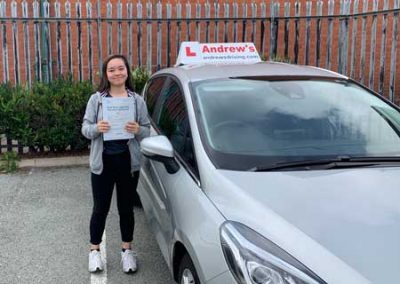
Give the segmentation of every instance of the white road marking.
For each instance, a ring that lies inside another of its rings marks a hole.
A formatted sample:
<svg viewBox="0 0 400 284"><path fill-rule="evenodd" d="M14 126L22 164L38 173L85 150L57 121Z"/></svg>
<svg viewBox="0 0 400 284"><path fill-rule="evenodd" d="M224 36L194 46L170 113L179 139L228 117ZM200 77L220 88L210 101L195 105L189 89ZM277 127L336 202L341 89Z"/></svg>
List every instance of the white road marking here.
<svg viewBox="0 0 400 284"><path fill-rule="evenodd" d="M107 268L106 249L106 231L105 229L102 237L102 241L100 245L100 250L101 254L104 264L104 268L103 272L97 273L91 273L90 283L93 284L106 284L107 282Z"/></svg>

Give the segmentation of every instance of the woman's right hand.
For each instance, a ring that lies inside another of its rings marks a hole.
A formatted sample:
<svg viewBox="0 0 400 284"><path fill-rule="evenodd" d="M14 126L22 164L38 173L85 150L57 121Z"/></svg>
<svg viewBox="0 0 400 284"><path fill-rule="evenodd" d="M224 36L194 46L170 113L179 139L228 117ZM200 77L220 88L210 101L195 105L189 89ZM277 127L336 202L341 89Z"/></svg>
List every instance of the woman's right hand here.
<svg viewBox="0 0 400 284"><path fill-rule="evenodd" d="M100 133L104 133L108 131L109 131L110 127L109 123L106 121L102 120L97 123L97 128Z"/></svg>

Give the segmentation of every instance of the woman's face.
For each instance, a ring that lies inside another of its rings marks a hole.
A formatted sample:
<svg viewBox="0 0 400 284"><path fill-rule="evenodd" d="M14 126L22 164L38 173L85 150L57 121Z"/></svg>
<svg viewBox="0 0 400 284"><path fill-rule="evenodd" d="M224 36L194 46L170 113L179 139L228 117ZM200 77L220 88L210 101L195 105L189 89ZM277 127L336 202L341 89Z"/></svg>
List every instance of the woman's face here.
<svg viewBox="0 0 400 284"><path fill-rule="evenodd" d="M111 86L121 86L121 85L125 86L125 81L127 80L128 76L127 72L128 72L123 60L119 58L115 58L111 60L110 60L107 65L107 71L106 69L107 78Z"/></svg>

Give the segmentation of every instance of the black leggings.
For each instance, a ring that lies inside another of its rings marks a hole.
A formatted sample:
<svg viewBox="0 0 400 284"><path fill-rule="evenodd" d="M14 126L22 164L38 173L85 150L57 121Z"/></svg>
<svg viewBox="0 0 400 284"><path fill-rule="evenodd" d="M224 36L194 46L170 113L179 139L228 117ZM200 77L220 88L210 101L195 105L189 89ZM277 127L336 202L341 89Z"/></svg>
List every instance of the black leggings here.
<svg viewBox="0 0 400 284"><path fill-rule="evenodd" d="M120 225L121 237L123 242L130 242L133 240L134 222L135 224L133 208L135 202L137 185L139 176L139 171L134 172L132 176L130 169L130 157L129 150L121 154L109 155L103 154L103 172L99 175L91 173L91 179L94 205L90 222L90 240L91 244L96 245L100 244L112 198L114 185L116 185L117 199L117 205L120 218Z"/></svg>

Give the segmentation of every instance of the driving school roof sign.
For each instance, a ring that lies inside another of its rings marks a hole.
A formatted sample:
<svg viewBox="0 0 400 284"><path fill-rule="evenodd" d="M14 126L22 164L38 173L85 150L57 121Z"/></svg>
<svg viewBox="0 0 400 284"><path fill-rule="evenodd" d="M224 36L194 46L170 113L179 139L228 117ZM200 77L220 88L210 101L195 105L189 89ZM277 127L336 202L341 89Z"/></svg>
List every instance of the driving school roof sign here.
<svg viewBox="0 0 400 284"><path fill-rule="evenodd" d="M262 61L253 43L206 43L202 44L198 42L182 42L177 59L176 66L180 65L195 64L205 64L209 63L214 64L230 64L235 63L244 64L257 63Z"/></svg>

